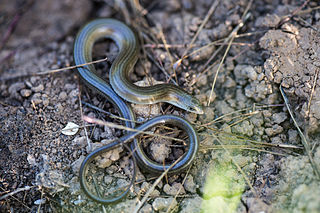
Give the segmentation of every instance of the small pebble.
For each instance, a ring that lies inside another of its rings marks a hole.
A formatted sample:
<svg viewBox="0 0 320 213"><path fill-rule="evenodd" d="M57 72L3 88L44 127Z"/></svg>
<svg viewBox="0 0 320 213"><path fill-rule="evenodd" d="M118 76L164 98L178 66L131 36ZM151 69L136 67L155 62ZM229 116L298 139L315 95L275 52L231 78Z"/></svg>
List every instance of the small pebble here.
<svg viewBox="0 0 320 213"><path fill-rule="evenodd" d="M86 203L86 200L79 199L74 201L73 200L74 205L80 205Z"/></svg>
<svg viewBox="0 0 320 213"><path fill-rule="evenodd" d="M157 198L153 201L152 206L155 211L166 211L169 207L170 205L172 210L177 204L177 202L174 198L170 197L171 198Z"/></svg>
<svg viewBox="0 0 320 213"><path fill-rule="evenodd" d="M185 119L189 121L190 122L196 122L197 118L197 114L195 113L186 113L185 115Z"/></svg>
<svg viewBox="0 0 320 213"><path fill-rule="evenodd" d="M175 196L179 192L179 194L184 194L186 193L184 188L182 184L180 183L174 182L176 183L171 184L173 185L171 186L168 184L166 184L163 188L163 190L166 194ZM178 191L180 190L180 192Z"/></svg>
<svg viewBox="0 0 320 213"><path fill-rule="evenodd" d="M196 193L196 184L194 183L193 176L189 175L188 175L184 183L184 186L185 190L186 190L192 193Z"/></svg>
<svg viewBox="0 0 320 213"><path fill-rule="evenodd" d="M20 92L21 96L27 98L25 97L29 97L32 93L32 91L28 89L24 89L20 90Z"/></svg>
<svg viewBox="0 0 320 213"><path fill-rule="evenodd" d="M144 204L144 206L138 211L141 213L152 213L152 206L149 204L148 203Z"/></svg>
<svg viewBox="0 0 320 213"><path fill-rule="evenodd" d="M201 206L203 199L201 197L197 196L193 198L185 198L181 203L181 213L194 213L207 212L202 209L201 210Z"/></svg>
<svg viewBox="0 0 320 213"><path fill-rule="evenodd" d="M286 120L287 118L287 113L283 112L279 112L281 113L276 113L272 115L272 119L274 123L279 124Z"/></svg>
<svg viewBox="0 0 320 213"><path fill-rule="evenodd" d="M208 82L207 83L208 77L208 76L204 74L200 75L200 76L196 83L197 87L199 87L206 86Z"/></svg>
<svg viewBox="0 0 320 213"><path fill-rule="evenodd" d="M81 155L78 159L71 164L72 169L73 173L78 175L80 168L80 167L82 163L85 158L85 156Z"/></svg>
<svg viewBox="0 0 320 213"><path fill-rule="evenodd" d="M216 99L216 93L213 91L211 94L211 89L209 90L207 90L205 94L206 96L206 101L209 101L209 98L211 103Z"/></svg>
<svg viewBox="0 0 320 213"><path fill-rule="evenodd" d="M271 206L266 204L267 203L264 203L261 199L257 198L248 198L247 201L247 205L249 209L249 213L261 212L265 213L269 213L273 212Z"/></svg>
<svg viewBox="0 0 320 213"><path fill-rule="evenodd" d="M44 88L43 84L39 84L38 86L34 87L31 88L32 91L37 93L43 91L44 89Z"/></svg>
<svg viewBox="0 0 320 213"><path fill-rule="evenodd" d="M43 199L39 199L35 201L34 202L35 205L42 205L46 203L46 198L41 198Z"/></svg>
<svg viewBox="0 0 320 213"><path fill-rule="evenodd" d="M36 93L32 96L31 100L33 103L33 104L37 105L41 103L42 103L41 94L40 93Z"/></svg>
<svg viewBox="0 0 320 213"><path fill-rule="evenodd" d="M63 101L67 99L67 97L68 97L66 92L64 91L62 91L59 95L59 97L58 95L59 100Z"/></svg>
<svg viewBox="0 0 320 213"><path fill-rule="evenodd" d="M82 148L86 146L88 144L87 139L85 136L78 136L74 138L72 142L72 144L76 146L77 147ZM91 142L89 138L88 141L89 139L89 143Z"/></svg>
<svg viewBox="0 0 320 213"><path fill-rule="evenodd" d="M281 20L281 19L278 15L274 14L267 14L267 15L263 17L263 16L258 17L256 20L254 25L257 27L265 27L272 28L278 25L278 24Z"/></svg>
<svg viewBox="0 0 320 213"><path fill-rule="evenodd" d="M288 139L290 144L297 144L299 141L298 135L298 131L290 129L288 131Z"/></svg>
<svg viewBox="0 0 320 213"><path fill-rule="evenodd" d="M312 116L319 120L320 118L320 106L319 108L320 104L320 101L318 101L316 102L312 104L311 103L310 112L314 115Z"/></svg>
<svg viewBox="0 0 320 213"><path fill-rule="evenodd" d="M271 128L266 128L265 131L268 136L272 136L280 133L283 131L283 127L282 127L277 124L276 124Z"/></svg>
<svg viewBox="0 0 320 213"><path fill-rule="evenodd" d="M19 92L20 90L25 88L25 84L22 82L16 82L18 83L13 83L8 89L9 94L12 96L15 96L13 95L17 94L18 90Z"/></svg>
<svg viewBox="0 0 320 213"><path fill-rule="evenodd" d="M113 178L112 177L108 175L109 176L105 176L104 179L104 183L107 185L111 184L113 180Z"/></svg>
<svg viewBox="0 0 320 213"><path fill-rule="evenodd" d="M161 139L161 141L152 143L150 145L151 154L152 156L155 160L156 161L160 163L160 162L164 162L165 160L169 155L171 151L170 146L169 148L168 144L169 146L168 141L164 140Z"/></svg>
<svg viewBox="0 0 320 213"><path fill-rule="evenodd" d="M247 120L244 121L232 127L233 132L236 133L237 133L248 136L253 136L253 133L254 125L252 124Z"/></svg>

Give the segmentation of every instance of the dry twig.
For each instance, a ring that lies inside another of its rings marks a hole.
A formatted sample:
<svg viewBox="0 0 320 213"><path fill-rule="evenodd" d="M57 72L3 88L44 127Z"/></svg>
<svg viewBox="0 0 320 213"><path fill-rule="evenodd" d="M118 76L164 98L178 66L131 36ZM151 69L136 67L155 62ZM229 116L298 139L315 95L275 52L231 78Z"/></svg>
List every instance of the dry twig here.
<svg viewBox="0 0 320 213"><path fill-rule="evenodd" d="M302 142L306 151L310 162L314 172L316 175L318 180L319 178L320 180L320 169L318 164L316 164L313 158L311 151L311 147L309 143L306 139L306 138L299 127L294 117L289 105L289 101L285 94L283 89L281 85L280 86L280 91L285 102L285 104L292 119L295 125L302 140Z"/></svg>

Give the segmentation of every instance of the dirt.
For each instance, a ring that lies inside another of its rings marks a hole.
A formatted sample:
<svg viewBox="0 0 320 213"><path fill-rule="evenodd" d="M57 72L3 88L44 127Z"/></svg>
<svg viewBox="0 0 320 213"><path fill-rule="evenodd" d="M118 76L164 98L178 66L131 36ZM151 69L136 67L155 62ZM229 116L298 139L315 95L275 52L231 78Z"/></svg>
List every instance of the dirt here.
<svg viewBox="0 0 320 213"><path fill-rule="evenodd" d="M311 147L310 155L315 161L316 167L320 167L319 127L320 123L320 80L319 76L320 60L319 30L320 24L319 1L275 0L254 1L249 9L250 16L243 24L224 58L228 44L225 40L239 24L249 0L235 0L221 1L200 32L193 46L179 65L173 64L184 55L214 1L198 0L139 1L141 5L124 1L13 1L5 0L0 7L0 131L0 212L131 212L157 177L139 170L134 186L126 199L117 204L103 206L92 201L81 191L78 176L79 167L85 156L95 148L103 145L125 133L112 127L90 126L83 128L82 114L112 122L120 122L92 108L88 103L116 115L116 109L102 97L85 86L74 70L36 76L32 74L73 65L73 42L78 29L90 20L100 17L111 17L125 22L135 29L142 43L139 60L131 77L133 81L143 84L150 83L151 75L155 81L169 82L175 80L184 89L198 98L205 107L203 116L189 113L167 104L152 106L134 106L140 122L158 114L175 114L190 120L199 132L200 149L190 170L164 178L156 187L139 212L166 212L169 206L176 212L320 212L320 194L319 181L300 137L279 90L280 84L288 100L294 117ZM99 159L99 182L107 183L114 174L131 176L132 162L124 157L121 149ZM149 145L144 144L147 154L160 162L168 158L177 158L184 150L179 148L171 148L171 141L147 137L144 142L155 141ZM94 47L94 59L109 57L109 62L96 64L98 71L105 76L116 55L117 48L111 41L103 41ZM65 135L60 132L70 121L81 127L75 135ZM168 135L184 138L174 127ZM120 178L114 188L126 184L129 180ZM187 55L214 41L215 43L191 55ZM164 39L169 46L170 55L163 45ZM163 70L167 71L172 78L168 78ZM215 85L212 95L211 90L213 81ZM213 60L207 61L215 53ZM218 65L224 57L222 66ZM222 51L217 52L222 44Z"/></svg>

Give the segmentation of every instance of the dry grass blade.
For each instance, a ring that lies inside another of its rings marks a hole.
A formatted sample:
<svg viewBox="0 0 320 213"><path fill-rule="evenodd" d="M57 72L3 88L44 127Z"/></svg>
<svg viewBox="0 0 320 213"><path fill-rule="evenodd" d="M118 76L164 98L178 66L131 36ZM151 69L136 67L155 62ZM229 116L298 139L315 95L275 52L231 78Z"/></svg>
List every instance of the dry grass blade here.
<svg viewBox="0 0 320 213"><path fill-rule="evenodd" d="M173 64L173 58L170 52L168 47L167 46L167 42L162 29L160 24L157 24L157 27L160 33L160 35L161 39L164 44L165 49L169 57L170 63ZM175 69L174 68L172 69L175 81L175 82L179 82L178 81Z"/></svg>
<svg viewBox="0 0 320 213"><path fill-rule="evenodd" d="M84 123L84 120L83 122L84 130L87 143L89 151L90 149L91 151L92 147L88 136L88 133ZM83 110L81 98L80 92L79 92L78 95L79 102L80 108L80 114L82 118L83 116ZM80 85L78 83L78 90L80 91Z"/></svg>
<svg viewBox="0 0 320 213"><path fill-rule="evenodd" d="M190 166L187 171L183 180L182 183L181 188L180 186L174 198L170 204L166 212L167 213L169 213L171 210L172 206L174 203L174 202L178 196L180 192L182 189L182 187L186 180L190 171L191 167L192 166Z"/></svg>
<svg viewBox="0 0 320 213"><path fill-rule="evenodd" d="M107 60L107 58L103 58L105 59L102 59L86 63L78 65L66 67L58 69L43 71L45 72L30 73L32 74L18 75L12 76L8 78L1 78L0 80L12 80L18 78L34 76L39 76L44 75L51 74L67 70L69 70L81 67L88 65L102 62Z"/></svg>
<svg viewBox="0 0 320 213"><path fill-rule="evenodd" d="M97 111L108 115L112 118L124 121L127 121L137 123L141 123L141 122L133 120L128 119L115 115L112 113L106 111L89 103L82 101L81 102L82 104L87 106L95 110L97 110Z"/></svg>
<svg viewBox="0 0 320 213"><path fill-rule="evenodd" d="M248 150L252 151L263 152L275 155L283 156L287 156L288 155L284 154L267 150L254 148L241 145L224 145L224 147L223 147L220 145L216 145L214 146L206 146L200 147L199 151L205 150L209 150L226 149L237 149ZM256 146L259 147L267 147L265 146Z"/></svg>
<svg viewBox="0 0 320 213"><path fill-rule="evenodd" d="M172 82L170 83L176 84L174 85L178 85L176 81L175 83L175 80L172 78L171 77L164 68L164 67L159 64L152 56L150 56L152 55L147 52L146 54L149 59L160 69L167 78L168 79Z"/></svg>
<svg viewBox="0 0 320 213"><path fill-rule="evenodd" d="M167 176L167 174L171 168L173 168L176 164L177 163L182 159L183 155L179 157L174 163L170 165L170 167L161 174L153 184L147 192L143 198L138 204L135 208L134 213L138 213L139 210L146 201L150 195L154 190L155 188L159 183L166 174Z"/></svg>
<svg viewBox="0 0 320 213"><path fill-rule="evenodd" d="M0 200L2 200L10 196L14 196L13 195L20 192L29 190L35 187L36 186L24 186L26 187L16 189L16 190L6 194L0 197Z"/></svg>
<svg viewBox="0 0 320 213"><path fill-rule="evenodd" d="M276 27L277 28L278 28L282 25L287 22L293 17L296 15L298 15L301 11L302 13L302 9L308 4L310 0L305 0L303 4L299 7L297 8L291 13L288 15L284 15L286 16L281 17L281 20Z"/></svg>
<svg viewBox="0 0 320 213"><path fill-rule="evenodd" d="M231 112L218 117L219 118L217 118L210 122L205 124L199 125L199 127L205 127L213 124L219 122L224 118L231 115L239 113L246 111L252 111L249 113L253 114L257 113L261 109L273 107L281 107L285 106L283 104L265 105L257 105L255 104L251 107L249 107L242 109L234 111Z"/></svg>
<svg viewBox="0 0 320 213"><path fill-rule="evenodd" d="M317 80L318 78L319 70L319 68L316 72L314 79L313 85L310 93L310 96L307 107L307 116L309 116L310 111L311 101L313 97L314 92Z"/></svg>
<svg viewBox="0 0 320 213"><path fill-rule="evenodd" d="M283 98L285 102L285 104L292 119L297 129L300 136L305 149L309 158L309 160L314 171L317 177L317 179L320 179L320 169L318 164L316 164L312 156L311 149L309 142L306 139L304 135L298 125L293 115L289 105L289 101L285 94L283 89L281 85L280 86L280 90Z"/></svg>
<svg viewBox="0 0 320 213"><path fill-rule="evenodd" d="M210 104L213 93L214 88L218 75L219 72L221 68L227 54L230 48L233 41L234 37L232 37L229 43L222 59L215 74L214 81L213 81L211 89L210 94L207 105L208 107Z"/></svg>
<svg viewBox="0 0 320 213"><path fill-rule="evenodd" d="M220 145L216 145L202 146L201 145L200 150L213 149L220 149L224 148L233 149L243 149L255 151L264 152L277 155L282 155L286 156L286 154L284 154L277 152L261 149L256 149L259 148L281 148L285 150L286 152L290 151L290 154L297 155L296 153L289 150L287 149L302 149L302 147L292 145L282 144L273 144L265 142L258 141L252 140L243 136L236 135L231 133L225 132L224 131L208 127L208 129L212 131L219 136L213 136L210 134L203 134L201 135L205 136L205 140L202 142L204 143L212 137L221 139L222 140L227 140L236 144L224 144L224 147ZM237 144L240 143L242 144Z"/></svg>
<svg viewBox="0 0 320 213"><path fill-rule="evenodd" d="M238 25L231 33L228 38L227 37L229 43L221 61L217 69L212 86L210 94L207 105L208 106L210 105L211 99L213 92L213 91L216 81L219 71L220 70L225 59L227 54L228 53L232 43L239 30L244 24L245 21L250 17L250 13L248 13L249 10L251 6L252 2L252 0L251 0L247 6L243 14L241 21Z"/></svg>
<svg viewBox="0 0 320 213"><path fill-rule="evenodd" d="M89 123L95 123L95 124L107 126L113 128L129 131L134 132L138 132L142 134L145 134L157 137L165 138L166 139L173 140L181 142L184 142L184 140L167 136L158 134L148 131L143 131L136 129L131 128L121 125L110 122L103 121L95 118L89 117L84 115L83 117L82 115L83 120Z"/></svg>

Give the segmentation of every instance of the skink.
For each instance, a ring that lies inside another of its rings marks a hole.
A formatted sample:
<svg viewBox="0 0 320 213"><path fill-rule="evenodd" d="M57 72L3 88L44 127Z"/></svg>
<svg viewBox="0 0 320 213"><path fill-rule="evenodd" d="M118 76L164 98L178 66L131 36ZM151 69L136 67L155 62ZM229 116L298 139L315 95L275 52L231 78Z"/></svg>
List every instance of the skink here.
<svg viewBox="0 0 320 213"><path fill-rule="evenodd" d="M92 51L94 43L102 38L110 38L115 41L119 49L119 53L110 70L109 77L112 87L104 80L97 75L94 67L92 64L77 68L80 76L89 87L96 90L110 101L117 109L122 117L126 119L125 125L131 128L135 128L134 120L135 118L131 108L122 98L130 102L141 104L163 102L167 102L186 110L200 114L203 112L200 104L198 100L178 87L170 84L164 84L141 88L134 85L128 80L129 74L136 62L138 57L138 44L134 33L123 23L113 19L96 19L83 27L77 35L74 45L74 60L76 65L87 63L92 61ZM136 132L129 132L114 143L109 144L94 151L88 155L82 163L80 171L80 180L81 186L87 195L95 201L103 203L110 203L118 201L128 193L128 189L119 196L111 199L106 198L102 198L90 192L87 186L85 175L88 164L94 159L94 157L132 139L134 140L131 144L131 150L133 150L134 156L141 168L150 172L161 173L170 166L155 162L148 158L140 145L139 141L133 138L139 134ZM145 130L157 125L166 124L174 125L179 127L187 133L189 138L188 149L182 158L169 172L178 172L189 166L193 160L198 150L198 139L197 134L191 124L182 118L171 115L164 115L152 119L143 124L136 129L141 130Z"/></svg>

